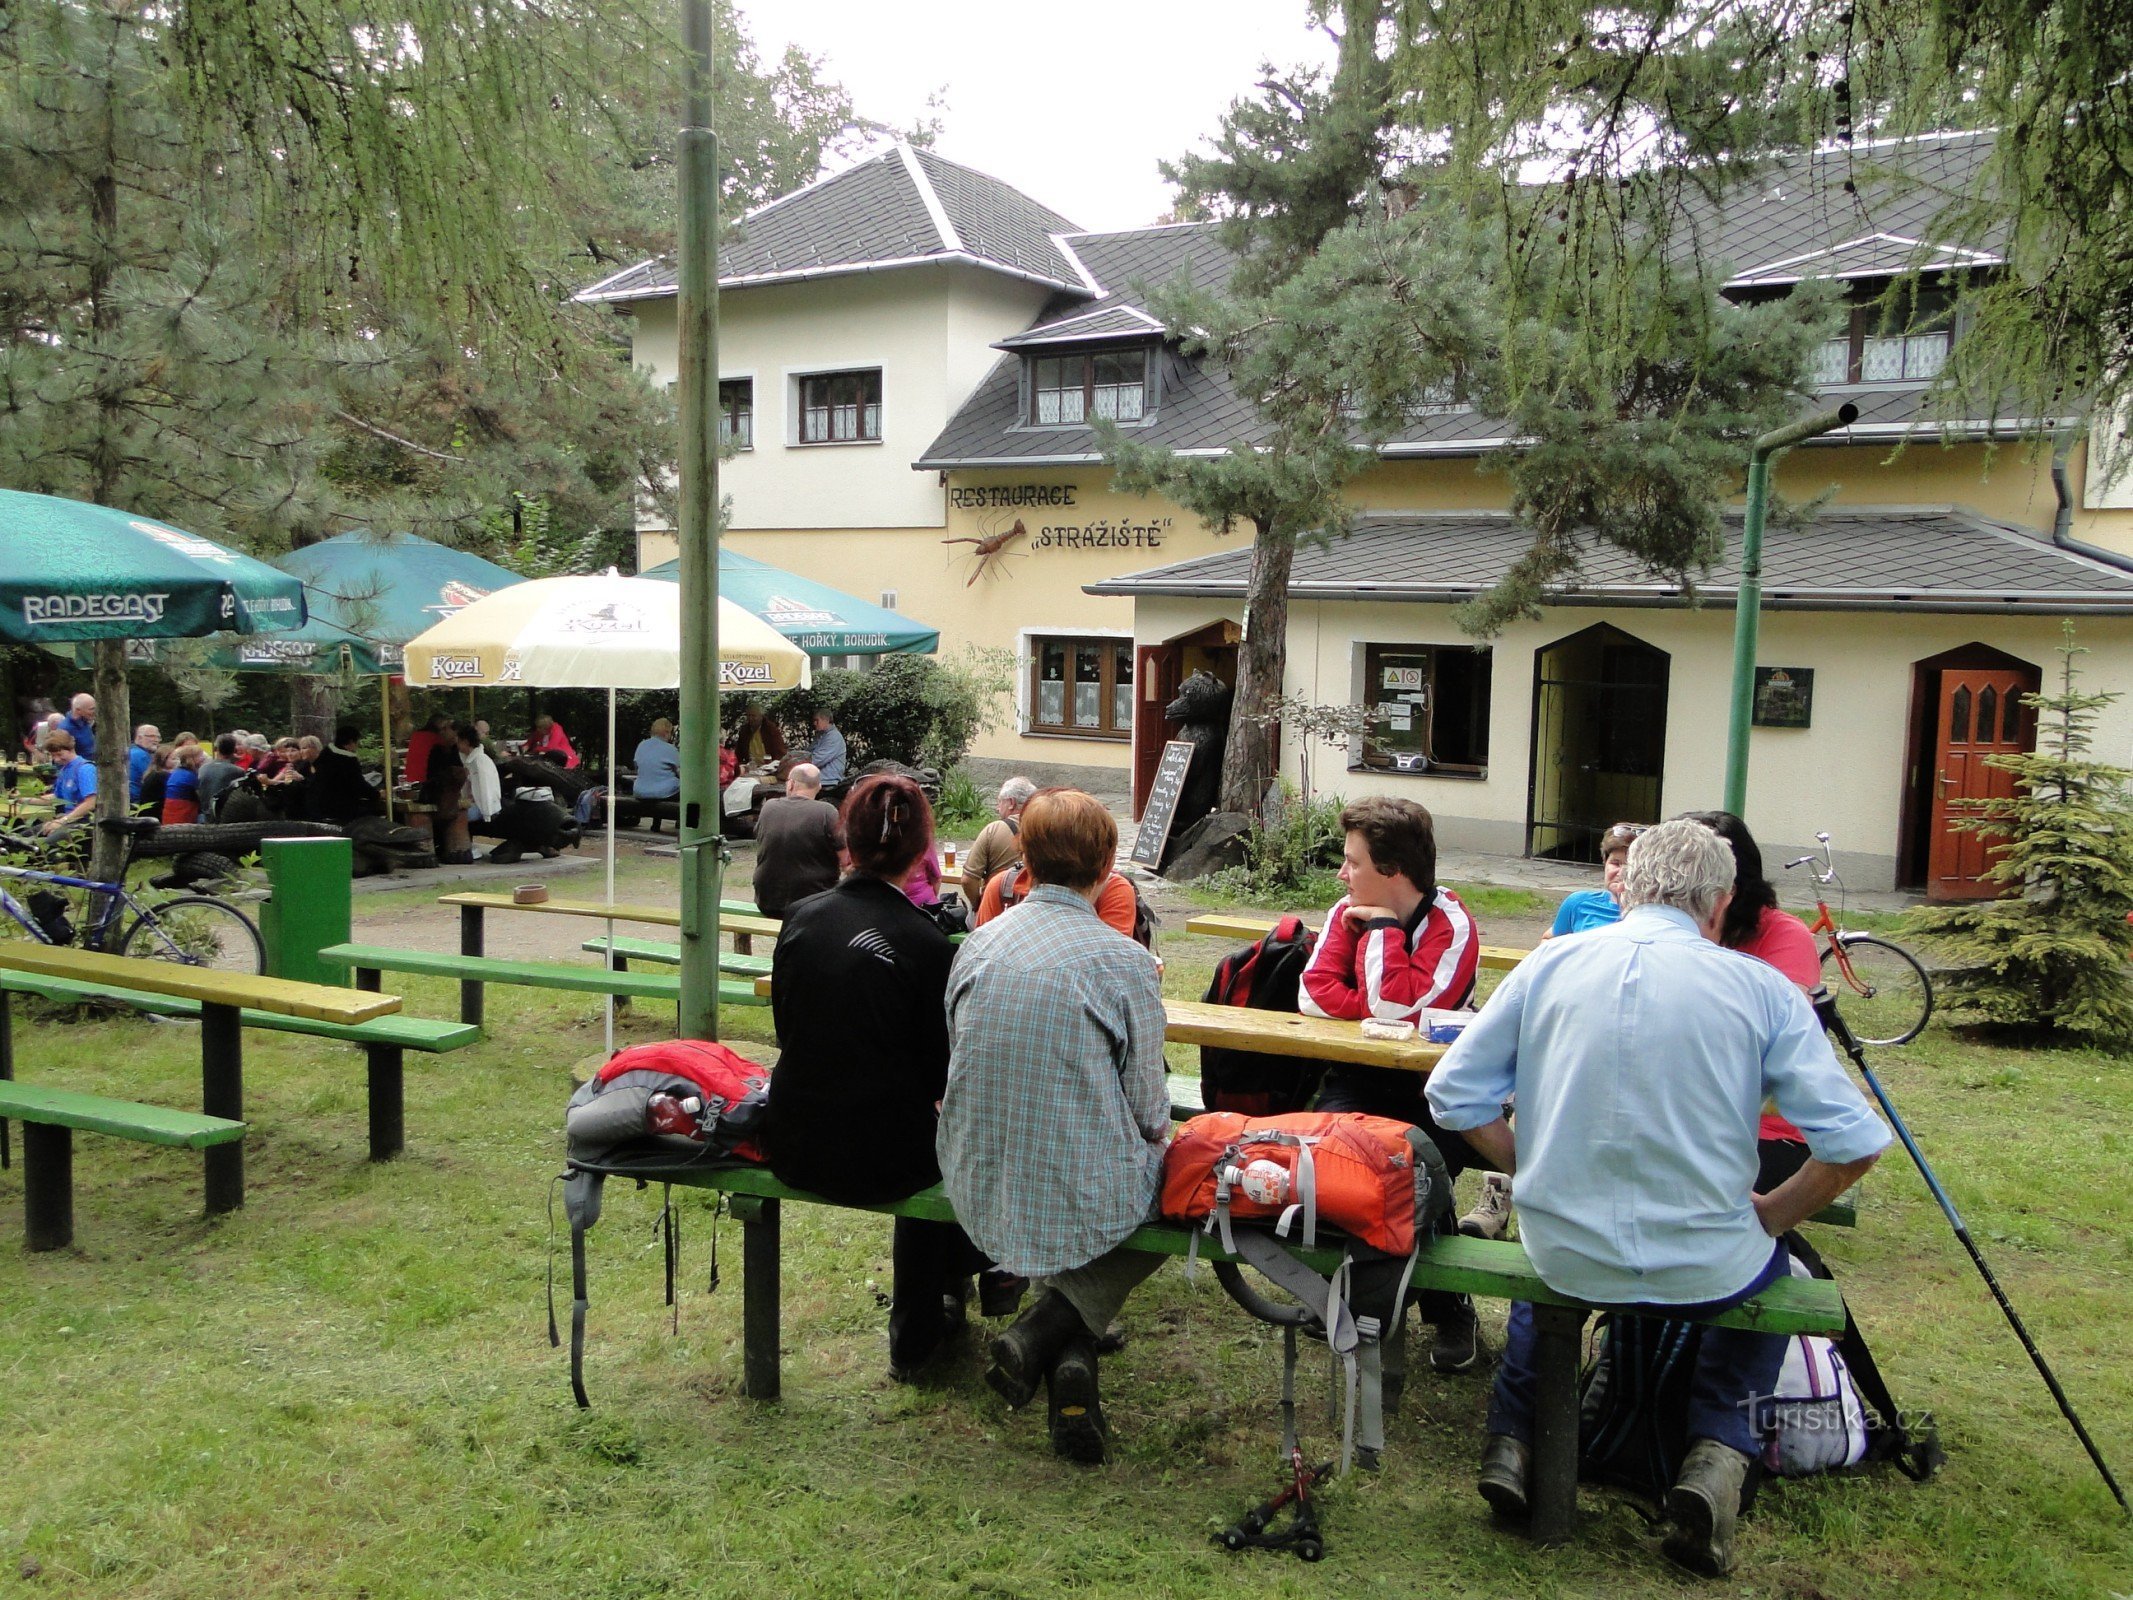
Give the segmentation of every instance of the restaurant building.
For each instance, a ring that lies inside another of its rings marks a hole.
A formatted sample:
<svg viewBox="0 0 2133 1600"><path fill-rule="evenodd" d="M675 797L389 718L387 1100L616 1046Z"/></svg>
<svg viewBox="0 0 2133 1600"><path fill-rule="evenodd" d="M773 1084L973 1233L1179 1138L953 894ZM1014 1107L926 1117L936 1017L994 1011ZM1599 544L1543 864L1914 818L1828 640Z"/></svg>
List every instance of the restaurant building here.
<svg viewBox="0 0 2133 1600"><path fill-rule="evenodd" d="M1219 285L1231 264L1208 226L1088 233L998 180L901 145L747 216L721 250L721 407L736 453L721 467L734 547L937 626L944 647L997 646L1018 663L1014 720L977 747L985 766L1144 794L1167 735L1162 706L1196 667L1233 680L1252 535L1213 529L1169 501L1113 491L1089 420L1108 417L1151 444L1209 456L1257 438L1259 421L1218 369L1183 355L1146 304L1150 289L1181 277ZM1829 830L1853 885L1975 894L1980 846L1955 823L1998 782L1984 756L2033 746L2036 728L2019 699L2056 668L2061 618L2074 618L2090 689L2133 685L2133 483L2107 484L2075 444L2056 488L2051 451L2021 419L1928 420L1925 391L1964 329L1934 293L1921 294L1910 326L1888 327L1874 302L1891 280L1917 267L1946 279L1994 270L1994 258L1930 241L1934 197L1964 183L1986 146L1967 134L1887 147L1922 185L1878 196L1848 193L1834 157L1804 158L1734 205L1710 236L1738 294L1772 294L1811 277L1843 281L1856 313L1823 354L1821 400L1859 406L1856 423L1781 458L1775 485L1797 503L1828 497L1805 526L1770 531L1747 820L1774 856ZM1310 754L1312 786L1322 794L1401 793L1427 805L1454 846L1586 860L1602 827L1718 804L1722 780L1739 530L1692 600L1603 548L1543 613L1478 648L1451 621L1455 604L1490 587L1524 546L1496 465L1511 442L1490 419L1450 406L1421 415L1351 487L1355 532L1299 554L1291 590L1286 690L1314 701L1371 707L1366 735ZM675 282L670 264L648 261L583 292L635 317L635 361L657 382L675 374ZM2104 713L2099 754L2133 761L2133 701ZM644 527L640 566L672 556L671 532Z"/></svg>

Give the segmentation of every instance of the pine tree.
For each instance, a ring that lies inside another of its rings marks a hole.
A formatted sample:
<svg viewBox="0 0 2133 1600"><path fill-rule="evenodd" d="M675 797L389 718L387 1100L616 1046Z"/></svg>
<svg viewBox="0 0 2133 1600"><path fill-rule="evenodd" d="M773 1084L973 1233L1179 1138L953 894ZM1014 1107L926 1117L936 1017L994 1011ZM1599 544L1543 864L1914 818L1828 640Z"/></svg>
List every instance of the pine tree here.
<svg viewBox="0 0 2133 1600"><path fill-rule="evenodd" d="M2133 771L2091 758L2097 717L2120 693L2085 693L2076 688L2078 647L2070 621L2066 626L2058 691L2024 697L2040 717L2038 748L2030 754L1988 757L1989 764L2015 776L2015 794L1986 804L1967 828L2002 842L1987 876L2004 891L1999 898L1913 912L1911 929L1947 952L1952 967L1935 975L1936 990L1948 1010L2015 1033L2107 1045L2133 1040L2133 866Z"/></svg>

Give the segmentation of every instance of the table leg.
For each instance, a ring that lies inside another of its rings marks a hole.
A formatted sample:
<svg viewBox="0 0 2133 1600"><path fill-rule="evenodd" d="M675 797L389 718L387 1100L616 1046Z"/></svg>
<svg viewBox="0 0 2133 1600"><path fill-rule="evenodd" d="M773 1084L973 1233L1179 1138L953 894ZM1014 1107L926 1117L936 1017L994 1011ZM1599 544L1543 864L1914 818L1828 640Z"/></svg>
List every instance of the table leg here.
<svg viewBox="0 0 2133 1600"><path fill-rule="evenodd" d="M400 1154L404 1147L404 1122L403 1049L399 1046L372 1044L365 1046L367 1059L370 1160L388 1161Z"/></svg>
<svg viewBox="0 0 2133 1600"><path fill-rule="evenodd" d="M472 958L484 956L484 908L477 905L467 905L460 908L461 932L461 955ZM479 1026L483 1025L484 988L481 980L463 979L461 983L460 1020L466 1024Z"/></svg>
<svg viewBox="0 0 2133 1600"><path fill-rule="evenodd" d="M1565 1543L1573 1533L1576 1511L1579 1417L1577 1384L1580 1343L1586 1313L1566 1307L1535 1305L1536 1400L1531 1475L1532 1504L1530 1530L1534 1541L1546 1545Z"/></svg>
<svg viewBox="0 0 2133 1600"><path fill-rule="evenodd" d="M72 1243L74 1231L71 1177L71 1128L28 1122L23 1125L25 1242L29 1251L45 1251L63 1248Z"/></svg>
<svg viewBox="0 0 2133 1600"><path fill-rule="evenodd" d="M780 1394L780 1355L781 1201L761 1197L748 1207L734 1206L743 1223L744 1394L758 1400L775 1400Z"/></svg>
<svg viewBox="0 0 2133 1600"><path fill-rule="evenodd" d="M239 1008L229 1005L205 1002L201 1009L203 1113L240 1122L243 1118L242 1028ZM216 1215L238 1209L244 1202L244 1141L236 1140L209 1148L203 1154L207 1214Z"/></svg>

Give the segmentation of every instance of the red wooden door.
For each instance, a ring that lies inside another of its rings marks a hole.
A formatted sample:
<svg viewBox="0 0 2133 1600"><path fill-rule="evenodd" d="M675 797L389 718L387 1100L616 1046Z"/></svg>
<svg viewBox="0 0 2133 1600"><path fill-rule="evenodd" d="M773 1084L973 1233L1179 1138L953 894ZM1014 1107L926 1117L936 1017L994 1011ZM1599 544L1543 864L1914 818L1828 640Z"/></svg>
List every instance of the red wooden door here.
<svg viewBox="0 0 2133 1600"><path fill-rule="evenodd" d="M2022 673L2002 668L1950 668L1942 670L1935 738L1935 779L1928 869L1928 895L1937 900L1988 898L2000 891L1984 874L1994 862L1999 836L1974 832L1960 824L1979 815L1984 801L2009 798L2014 792L2014 775L1987 763L1989 756L2022 753L2027 747L2027 712L2021 700L2027 684Z"/></svg>
<svg viewBox="0 0 2133 1600"><path fill-rule="evenodd" d="M1161 714L1176 696L1182 679L1183 651L1174 645L1140 647L1136 669L1136 699L1133 720L1133 815L1138 818L1160 761L1163 745L1176 728Z"/></svg>

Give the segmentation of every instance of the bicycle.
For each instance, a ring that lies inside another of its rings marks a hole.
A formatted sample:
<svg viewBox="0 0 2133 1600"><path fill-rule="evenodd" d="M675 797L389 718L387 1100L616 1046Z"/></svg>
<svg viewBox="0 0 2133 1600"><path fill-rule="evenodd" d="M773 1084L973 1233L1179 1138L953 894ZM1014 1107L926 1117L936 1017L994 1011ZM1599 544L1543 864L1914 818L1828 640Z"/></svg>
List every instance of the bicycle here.
<svg viewBox="0 0 2133 1600"><path fill-rule="evenodd" d="M37 942L242 974L258 975L264 968L264 945L257 927L235 904L209 895L180 895L154 904L138 899L123 886L136 841L161 825L152 818L107 819L101 826L126 834L129 846L116 883L17 865L0 865L0 938L25 936ZM89 912L78 934L71 921L65 891L83 892ZM34 850L44 840L0 833L0 845L12 850ZM35 886L25 903L8 891L9 883Z"/></svg>
<svg viewBox="0 0 2133 1600"><path fill-rule="evenodd" d="M1921 1033L1932 1013L1934 998L1930 977L1918 959L1900 946L1870 934L1844 931L1824 899L1817 893L1817 918L1810 926L1811 934L1828 937L1821 954L1826 986L1841 1002L1854 1036L1863 1044L1889 1046L1905 1044ZM1822 846L1820 869L1810 871L1818 885L1837 885L1842 907L1844 886L1834 866L1829 833L1815 835ZM1787 869L1817 862L1812 852L1785 863Z"/></svg>

